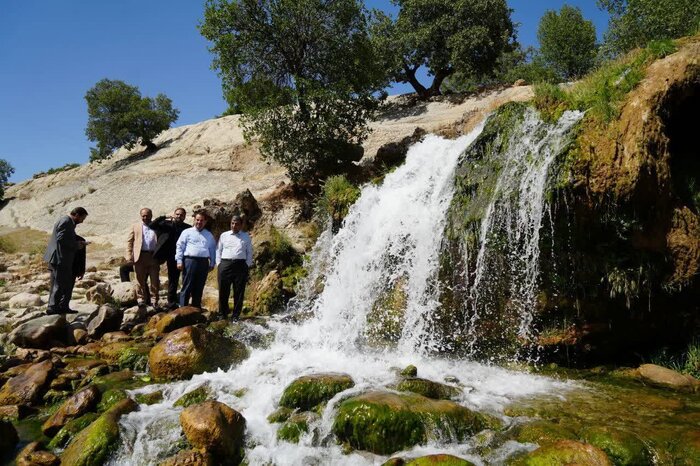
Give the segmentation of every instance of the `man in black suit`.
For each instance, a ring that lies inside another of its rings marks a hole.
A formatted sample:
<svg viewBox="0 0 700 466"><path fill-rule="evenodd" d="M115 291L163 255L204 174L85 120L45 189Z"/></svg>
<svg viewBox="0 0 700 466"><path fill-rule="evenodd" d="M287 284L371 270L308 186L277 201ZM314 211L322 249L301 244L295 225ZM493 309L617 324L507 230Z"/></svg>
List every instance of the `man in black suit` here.
<svg viewBox="0 0 700 466"><path fill-rule="evenodd" d="M175 257L176 243L181 233L192 226L184 222L186 215L185 208L179 207L174 212L172 217L160 216L151 222L150 228L156 232L157 238L157 243L154 258L160 263L166 262L168 273L168 307L172 309L178 307L179 300L177 290L181 272L177 267L177 263Z"/></svg>
<svg viewBox="0 0 700 466"><path fill-rule="evenodd" d="M84 221L88 214L84 207L77 207L71 211L70 215L63 216L56 222L44 256L49 265L51 285L47 314L62 314L75 312L70 309L69 303L75 281L74 264L77 252L88 243L83 240L79 240L75 232L75 227Z"/></svg>

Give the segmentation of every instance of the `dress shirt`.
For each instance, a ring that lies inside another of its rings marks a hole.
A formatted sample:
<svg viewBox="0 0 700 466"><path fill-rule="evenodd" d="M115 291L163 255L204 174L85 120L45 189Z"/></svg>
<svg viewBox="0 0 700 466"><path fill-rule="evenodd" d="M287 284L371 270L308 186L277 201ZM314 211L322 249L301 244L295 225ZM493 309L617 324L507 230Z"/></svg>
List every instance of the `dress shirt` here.
<svg viewBox="0 0 700 466"><path fill-rule="evenodd" d="M224 259L244 259L250 268L253 263L253 252L251 239L248 233L241 231L234 233L230 230L221 234L217 247L216 258L217 266Z"/></svg>
<svg viewBox="0 0 700 466"><path fill-rule="evenodd" d="M216 253L216 243L212 234L209 230L204 229L200 232L194 226L183 231L178 240L176 246L175 258L178 264L182 264L185 256L193 257L210 258L210 266L213 267L215 263Z"/></svg>
<svg viewBox="0 0 700 466"><path fill-rule="evenodd" d="M142 235L143 239L142 242L142 251L154 252L156 248L157 240L155 232L145 224L142 224Z"/></svg>

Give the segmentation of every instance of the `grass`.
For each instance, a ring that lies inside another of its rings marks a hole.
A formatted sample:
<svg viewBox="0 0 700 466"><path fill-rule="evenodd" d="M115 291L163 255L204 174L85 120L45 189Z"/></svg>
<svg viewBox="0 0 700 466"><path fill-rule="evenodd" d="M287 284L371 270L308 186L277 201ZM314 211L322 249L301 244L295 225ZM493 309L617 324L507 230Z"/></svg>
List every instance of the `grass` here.
<svg viewBox="0 0 700 466"><path fill-rule="evenodd" d="M44 252L50 235L42 231L35 230L28 228L21 228L11 232L0 235L0 251L7 253L25 253L40 254Z"/></svg>
<svg viewBox="0 0 700 466"><path fill-rule="evenodd" d="M696 378L700 378L700 337L695 337L682 352L678 353L671 352L666 348L662 349L650 358L651 363L666 367L691 376Z"/></svg>
<svg viewBox="0 0 700 466"><path fill-rule="evenodd" d="M78 163L68 163L60 167L50 169L45 172L40 172L33 175L34 179L49 175L55 174L61 172L73 169L78 167L81 165Z"/></svg>
<svg viewBox="0 0 700 466"><path fill-rule="evenodd" d="M360 189L352 184L346 177L342 175L329 177L324 183L322 193L317 202L315 209L316 216L320 219L322 224L330 217L335 222L341 222L343 218L347 215L350 208L360 195Z"/></svg>

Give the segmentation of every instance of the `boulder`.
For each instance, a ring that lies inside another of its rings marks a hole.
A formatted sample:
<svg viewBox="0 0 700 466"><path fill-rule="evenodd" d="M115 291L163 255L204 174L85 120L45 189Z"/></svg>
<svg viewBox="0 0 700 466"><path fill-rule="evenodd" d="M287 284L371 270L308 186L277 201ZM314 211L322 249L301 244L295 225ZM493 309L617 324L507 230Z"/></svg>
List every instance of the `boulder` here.
<svg viewBox="0 0 700 466"><path fill-rule="evenodd" d="M333 431L339 440L356 449L370 451L377 454L385 455L433 440L460 442L488 427L499 427L498 421L485 415L475 412L454 402L443 400L434 400L415 394L400 394L378 391L374 391L345 400L338 406L337 413L333 426Z"/></svg>
<svg viewBox="0 0 700 466"><path fill-rule="evenodd" d="M4 420L0 420L0 458L3 453L13 451L19 441L19 438L17 432L12 423Z"/></svg>
<svg viewBox="0 0 700 466"><path fill-rule="evenodd" d="M627 466L653 464L652 457L645 443L638 437L635 434L608 426L595 426L584 429L580 436L583 440L590 444L603 450L616 465Z"/></svg>
<svg viewBox="0 0 700 466"><path fill-rule="evenodd" d="M201 309L190 306L185 306L166 313L154 316L149 322L147 328L156 330L157 334L162 335L169 333L177 329L201 323L206 322L206 318L202 313Z"/></svg>
<svg viewBox="0 0 700 466"><path fill-rule="evenodd" d="M41 444L35 441L30 443L24 448L21 451L16 458L15 462L17 466L60 466L60 461L57 456L50 452L41 450Z"/></svg>
<svg viewBox="0 0 700 466"><path fill-rule="evenodd" d="M542 444L549 443L561 440L577 440L577 436L574 432L567 428L558 424L544 420L537 420L527 423L518 425L509 430L509 434L512 439L522 443L527 443Z"/></svg>
<svg viewBox="0 0 700 466"><path fill-rule="evenodd" d="M204 402L212 396L211 392L207 384L204 384L186 393L176 400L173 406L186 408L190 406Z"/></svg>
<svg viewBox="0 0 700 466"><path fill-rule="evenodd" d="M81 328L76 328L72 330L73 338L76 344L82 345L83 344L87 343L88 339L88 335L86 330Z"/></svg>
<svg viewBox="0 0 700 466"><path fill-rule="evenodd" d="M133 329L137 325L145 322L148 316L148 312L144 306L136 306L136 305L124 310L123 317L120 329L126 331Z"/></svg>
<svg viewBox="0 0 700 466"><path fill-rule="evenodd" d="M383 466L475 466L472 462L463 459L449 454L433 454L435 455L430 455L404 460L400 458L393 458L386 462Z"/></svg>
<svg viewBox="0 0 700 466"><path fill-rule="evenodd" d="M277 438L291 443L298 443L301 436L304 434L309 432L309 424L320 419L320 416L316 413L306 411L308 412L293 413L279 428L277 432Z"/></svg>
<svg viewBox="0 0 700 466"><path fill-rule="evenodd" d="M134 306L137 302L137 298L135 288L133 283L129 282L120 282L115 284L111 288L111 297L113 302L118 303L119 307L126 306Z"/></svg>
<svg viewBox="0 0 700 466"><path fill-rule="evenodd" d="M639 374L644 381L655 386L679 391L690 392L695 392L700 390L700 381L691 376L680 373L664 367L652 364L643 364L638 369Z"/></svg>
<svg viewBox="0 0 700 466"><path fill-rule="evenodd" d="M162 390L158 390L150 393L141 393L134 396L135 401L136 401L140 404L150 405L160 403L163 399L163 394Z"/></svg>
<svg viewBox="0 0 700 466"><path fill-rule="evenodd" d="M127 398L119 402L113 406L75 436L61 455L61 464L76 466L95 466L103 464L117 445L119 437L119 419L123 415L136 410L138 406L135 401Z"/></svg>
<svg viewBox="0 0 700 466"><path fill-rule="evenodd" d="M28 406L24 405L4 405L0 407L0 420L4 420L13 421L21 420L34 413Z"/></svg>
<svg viewBox="0 0 700 466"><path fill-rule="evenodd" d="M321 403L328 401L338 393L348 389L355 385L353 380L348 374L332 373L323 373L299 377L286 387L280 400L280 406L304 411L308 410Z"/></svg>
<svg viewBox="0 0 700 466"><path fill-rule="evenodd" d="M90 317L87 327L88 336L94 339L100 339L105 333L119 330L124 313L112 305L106 304L100 307L96 313Z"/></svg>
<svg viewBox="0 0 700 466"><path fill-rule="evenodd" d="M148 361L151 372L157 379L166 380L173 380L189 378L193 375L222 368L226 369L233 364L241 361L248 356L248 351L242 343L219 336L197 327L190 326L173 331L166 336L150 350Z"/></svg>
<svg viewBox="0 0 700 466"><path fill-rule="evenodd" d="M39 294L37 294L26 292L21 292L11 297L8 302L8 306L13 309L20 309L34 307L40 307L43 303Z"/></svg>
<svg viewBox="0 0 700 466"><path fill-rule="evenodd" d="M97 413L90 412L82 416L67 422L56 434L51 440L47 446L51 450L65 447L77 434L97 419L100 415Z"/></svg>
<svg viewBox="0 0 700 466"><path fill-rule="evenodd" d="M513 87L518 87L527 85L527 81L526 80L521 78L522 79L518 79L513 83Z"/></svg>
<svg viewBox="0 0 700 466"><path fill-rule="evenodd" d="M458 396L461 392L460 388L425 379L414 377L407 377L396 385L396 389L399 391L413 392L432 399L452 399Z"/></svg>
<svg viewBox="0 0 700 466"><path fill-rule="evenodd" d="M269 316L283 309L285 301L282 278L277 270L272 270L259 282L255 288L251 305L253 315L260 316L258 315Z"/></svg>
<svg viewBox="0 0 700 466"><path fill-rule="evenodd" d="M106 283L99 283L92 287L87 290L85 296L88 301L96 304L101 305L106 304L110 302L112 297L112 290L110 285Z"/></svg>
<svg viewBox="0 0 700 466"><path fill-rule="evenodd" d="M98 356L113 365L119 366L119 368L124 369L128 368L138 371L145 371L147 364L148 355L153 345L148 342L138 342L131 340L129 341L118 341L106 344L98 350Z"/></svg>
<svg viewBox="0 0 700 466"><path fill-rule="evenodd" d="M230 222L233 215L238 215L242 216L243 222L243 228L247 231L251 230L254 224L262 215L262 211L250 190L247 189L237 194L235 199L231 202L223 202L217 199L205 199L202 206L198 205L194 207L193 212L203 211L207 213L211 219L207 226L217 238L221 232L230 230Z"/></svg>
<svg viewBox="0 0 700 466"><path fill-rule="evenodd" d="M188 407L180 414L180 421L186 437L192 446L209 453L222 464L238 464L241 458L246 422L244 417L238 412L224 404L217 401L206 401L200 404Z"/></svg>
<svg viewBox="0 0 700 466"><path fill-rule="evenodd" d="M39 400L44 389L47 388L50 381L53 365L50 359L34 364L23 373L7 381L0 391L0 405L13 405L30 404Z"/></svg>
<svg viewBox="0 0 700 466"><path fill-rule="evenodd" d="M515 466L565 465L608 466L613 464L604 452L598 448L592 445L571 440L559 440L559 441L547 444L510 463Z"/></svg>
<svg viewBox="0 0 700 466"><path fill-rule="evenodd" d="M57 432L71 420L81 416L96 407L101 395L98 388L92 385L74 394L65 401L54 414L47 419L42 426L42 432L49 437L53 437Z"/></svg>
<svg viewBox="0 0 700 466"><path fill-rule="evenodd" d="M185 450L179 452L175 455L161 462L159 466L214 466L215 463L212 457L208 453L195 450Z"/></svg>
<svg viewBox="0 0 700 466"><path fill-rule="evenodd" d="M64 315L46 315L21 324L10 333L10 342L22 348L29 348L48 349L55 346L60 346L66 343L68 332L67 327L68 325Z"/></svg>

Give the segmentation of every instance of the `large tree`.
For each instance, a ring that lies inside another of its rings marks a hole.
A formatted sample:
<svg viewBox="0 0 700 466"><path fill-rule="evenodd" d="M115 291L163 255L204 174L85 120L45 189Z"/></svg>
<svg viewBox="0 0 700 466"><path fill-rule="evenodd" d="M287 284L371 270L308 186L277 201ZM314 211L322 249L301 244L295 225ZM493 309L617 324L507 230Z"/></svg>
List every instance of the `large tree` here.
<svg viewBox="0 0 700 466"><path fill-rule="evenodd" d="M696 0L598 0L598 5L609 12L611 16L608 31L605 36L605 41L608 48L615 53L625 52L636 47L643 47L650 41L654 40L669 39L692 34L700 30L700 2Z"/></svg>
<svg viewBox="0 0 700 466"><path fill-rule="evenodd" d="M559 12L551 10L546 11L540 21L537 34L540 45L540 53L543 59L564 79L573 79L581 77L593 67L596 55L596 34L595 27L591 21L585 20L579 8L564 5Z"/></svg>
<svg viewBox="0 0 700 466"><path fill-rule="evenodd" d="M400 8L398 16L394 19L379 11L375 11L372 34L377 49L383 51L386 66L390 69L394 80L411 84L421 99L440 94L443 81L457 71L464 76L481 76L492 72L497 60L502 53L512 50L514 43L514 26L510 18L511 12L505 0L392 0ZM428 88L417 80L416 73L423 65L434 79Z"/></svg>
<svg viewBox="0 0 700 466"><path fill-rule="evenodd" d="M368 133L367 121L374 105L372 94L383 88L387 81L368 36L366 12L360 0L207 0L200 32L209 40L214 57L213 66L219 71L230 112L244 114L243 121L246 138L259 140L263 156L284 164L294 181L315 180L330 165L353 154L349 146L362 142Z"/></svg>
<svg viewBox="0 0 700 466"><path fill-rule="evenodd" d="M97 143L97 148L91 148L90 160L99 160L109 157L114 150L122 146L132 149L138 142L151 151L156 148L152 141L159 134L170 126L178 117L179 111L172 107L172 101L163 94L158 94L155 98L143 97L137 87L118 80L103 79L96 83L94 87L87 91L85 97L88 107L88 123L85 131L88 139Z"/></svg>

